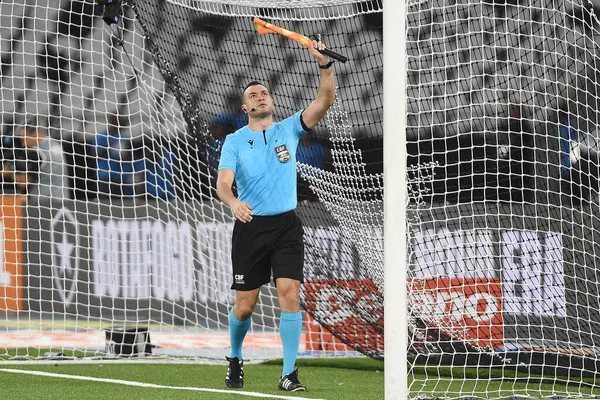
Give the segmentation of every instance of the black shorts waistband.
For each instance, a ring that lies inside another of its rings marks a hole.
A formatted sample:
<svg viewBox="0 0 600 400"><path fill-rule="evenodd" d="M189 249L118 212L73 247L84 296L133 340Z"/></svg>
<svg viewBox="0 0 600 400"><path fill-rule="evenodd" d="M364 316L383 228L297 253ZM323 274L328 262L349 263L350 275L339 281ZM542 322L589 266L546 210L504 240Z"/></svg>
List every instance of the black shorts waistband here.
<svg viewBox="0 0 600 400"><path fill-rule="evenodd" d="M296 211L295 210L291 210L280 214L272 215L266 215L268 216L262 215L252 215L252 219L255 220L269 220L294 216L296 215Z"/></svg>

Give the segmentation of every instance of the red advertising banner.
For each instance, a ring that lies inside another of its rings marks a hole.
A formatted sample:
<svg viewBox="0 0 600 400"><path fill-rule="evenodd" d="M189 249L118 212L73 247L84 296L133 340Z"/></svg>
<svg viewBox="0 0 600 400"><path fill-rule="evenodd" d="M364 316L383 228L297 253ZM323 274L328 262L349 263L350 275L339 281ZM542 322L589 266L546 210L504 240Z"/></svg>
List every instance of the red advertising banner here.
<svg viewBox="0 0 600 400"><path fill-rule="evenodd" d="M483 347L499 347L503 345L503 338L502 294L500 278L441 278L414 279L408 283L410 300L414 315L432 327L441 328L447 333L455 337Z"/></svg>
<svg viewBox="0 0 600 400"><path fill-rule="evenodd" d="M408 282L409 300L415 317L419 318L430 327L443 330L447 334L459 340L463 340L477 346L494 348L503 346L504 335L503 329L501 278L440 278L414 279ZM375 284L369 280L321 280L309 281L305 283L306 308L324 328L343 337L352 336L354 347L365 352L383 348L383 335L374 327L383 328L383 308L381 302L372 296L381 296ZM309 325L314 321L309 320L307 343L313 343L308 350L342 350L338 342L328 335L323 337L324 332ZM352 308L357 312L348 312Z"/></svg>
<svg viewBox="0 0 600 400"><path fill-rule="evenodd" d="M304 334L305 351L352 351L353 348L345 344L324 328L307 313L305 313Z"/></svg>
<svg viewBox="0 0 600 400"><path fill-rule="evenodd" d="M0 311L18 311L22 309L22 292L23 288L22 275L23 252L22 231L22 220L23 210L22 206L27 197L18 195L12 196L0 196L0 307Z"/></svg>
<svg viewBox="0 0 600 400"><path fill-rule="evenodd" d="M353 347L358 350L367 353L375 351L383 351L383 303L377 287L372 281L367 279L347 280L331 280L314 280L305 282L305 307L319 324L328 331L333 333L340 338L352 338L351 342ZM340 346L338 341L333 340L328 336L318 336L323 334L322 330L317 331L309 325L308 327L309 341L322 344L324 339L330 344L323 346L316 345L309 349L332 350L346 350L346 346Z"/></svg>

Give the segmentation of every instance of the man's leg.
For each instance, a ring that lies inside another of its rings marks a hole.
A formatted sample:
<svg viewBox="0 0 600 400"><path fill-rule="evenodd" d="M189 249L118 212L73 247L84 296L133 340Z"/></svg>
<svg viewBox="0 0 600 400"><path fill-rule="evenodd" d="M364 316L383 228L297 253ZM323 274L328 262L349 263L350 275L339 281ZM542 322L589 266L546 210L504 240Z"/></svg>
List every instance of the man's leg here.
<svg viewBox="0 0 600 400"><path fill-rule="evenodd" d="M280 327L280 335L283 346L283 371L282 376L290 374L294 371L302 330L302 315L300 311L299 300L300 281L288 278L278 278L276 281L277 291L281 310Z"/></svg>
<svg viewBox="0 0 600 400"><path fill-rule="evenodd" d="M244 339L251 323L251 316L255 308L260 290L260 288L248 291L236 291L236 301L235 305L231 310L229 314L229 327L231 351L231 358L237 358L242 361L242 347Z"/></svg>
<svg viewBox="0 0 600 400"><path fill-rule="evenodd" d="M236 290L236 302L229 314L229 327L231 351L231 357L227 357L229 365L225 382L228 388L244 388L244 377L242 353L243 342L251 323L251 316L256 304L261 286L270 280L269 260L265 255L265 248L268 244L256 239L261 237L256 233L261 231L261 224L257 219L250 224L244 224L238 221L235 222L232 238L232 284L231 289Z"/></svg>
<svg viewBox="0 0 600 400"><path fill-rule="evenodd" d="M304 248L303 237L303 228L300 220L295 213L285 213L279 220L281 227L277 236L273 253L271 257L271 265L277 289L281 312L280 325L280 336L282 341L284 354L283 373L279 381L278 389L293 392L306 390L306 387L299 382L297 369L294 369L298 352L302 330L302 315L300 311L300 303L299 299L300 285L303 280Z"/></svg>
<svg viewBox="0 0 600 400"><path fill-rule="evenodd" d="M242 345L246 334L251 324L250 318L256 305L261 286L270 281L270 264L266 252L270 243L261 239L262 223L258 217L247 225L236 220L234 224L232 239L232 251L231 255L232 263L232 284L231 289L236 290L236 300L234 308L229 313L229 325L231 352L231 358L242 360Z"/></svg>
<svg viewBox="0 0 600 400"><path fill-rule="evenodd" d="M260 288L247 291L236 290L236 303L229 313L229 328L231 351L231 357L226 357L229 363L225 383L228 388L244 388L244 379L242 350L243 342L251 323L251 316L256 304Z"/></svg>

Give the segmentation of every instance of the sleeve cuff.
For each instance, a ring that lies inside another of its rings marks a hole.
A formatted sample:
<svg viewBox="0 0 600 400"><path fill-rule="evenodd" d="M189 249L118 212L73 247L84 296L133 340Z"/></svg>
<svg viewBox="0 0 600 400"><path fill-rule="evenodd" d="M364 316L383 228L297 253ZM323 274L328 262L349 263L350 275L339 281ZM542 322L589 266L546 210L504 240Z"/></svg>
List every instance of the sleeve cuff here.
<svg viewBox="0 0 600 400"><path fill-rule="evenodd" d="M304 110L303 110L300 116L300 121L302 128L305 132L308 132L312 130L308 128L305 124L302 117L303 115Z"/></svg>

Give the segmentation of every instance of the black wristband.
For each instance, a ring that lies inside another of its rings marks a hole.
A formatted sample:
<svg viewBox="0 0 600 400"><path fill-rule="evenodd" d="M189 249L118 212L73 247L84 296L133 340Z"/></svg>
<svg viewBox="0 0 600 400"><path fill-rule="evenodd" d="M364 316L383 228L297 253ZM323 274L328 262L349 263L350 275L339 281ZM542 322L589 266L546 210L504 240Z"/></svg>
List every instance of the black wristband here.
<svg viewBox="0 0 600 400"><path fill-rule="evenodd" d="M328 69L333 65L334 61L332 59L328 64L324 65L319 65L319 68L322 69Z"/></svg>

